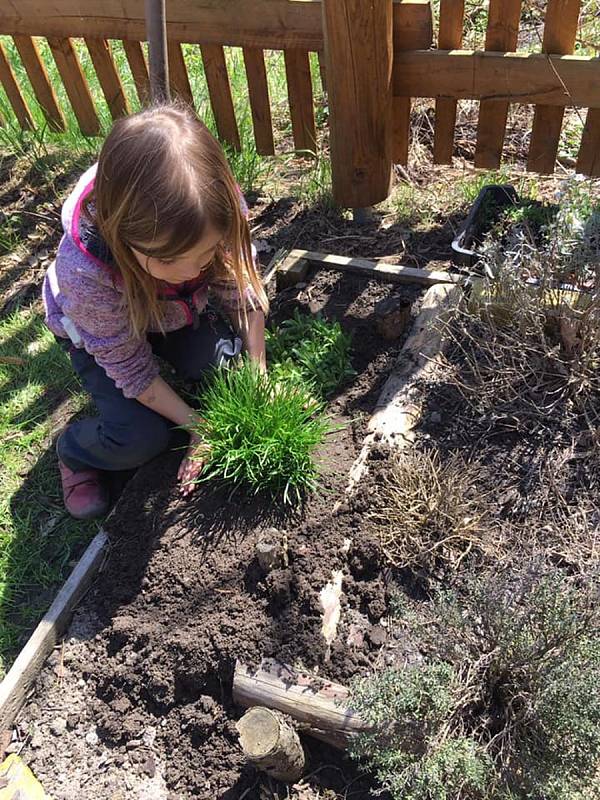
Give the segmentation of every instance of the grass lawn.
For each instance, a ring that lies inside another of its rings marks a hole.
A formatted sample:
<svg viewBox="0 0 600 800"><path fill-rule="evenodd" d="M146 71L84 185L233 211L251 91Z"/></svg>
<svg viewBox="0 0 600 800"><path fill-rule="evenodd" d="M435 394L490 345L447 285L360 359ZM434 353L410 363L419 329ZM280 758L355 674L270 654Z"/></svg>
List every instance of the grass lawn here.
<svg viewBox="0 0 600 800"><path fill-rule="evenodd" d="M23 633L38 621L82 546L98 528L97 523L81 523L71 519L64 510L52 441L63 423L87 403L66 356L44 325L40 307L32 307L18 311L0 322L0 451L2 490L0 497L0 677L21 642ZM4 362L12 358L21 360L17 365Z"/></svg>

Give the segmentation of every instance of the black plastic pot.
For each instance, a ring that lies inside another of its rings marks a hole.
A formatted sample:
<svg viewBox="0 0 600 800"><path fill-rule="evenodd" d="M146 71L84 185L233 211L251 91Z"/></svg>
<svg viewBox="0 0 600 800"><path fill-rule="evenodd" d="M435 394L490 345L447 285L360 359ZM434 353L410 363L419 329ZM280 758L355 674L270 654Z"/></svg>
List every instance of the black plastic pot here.
<svg viewBox="0 0 600 800"><path fill-rule="evenodd" d="M514 187L510 185L491 184L483 187L479 193L466 219L460 228L452 243L453 259L454 264L460 267L475 268L479 259L478 247L480 246L483 236L490 230L499 217L502 209L508 206L515 205L519 202L519 197Z"/></svg>

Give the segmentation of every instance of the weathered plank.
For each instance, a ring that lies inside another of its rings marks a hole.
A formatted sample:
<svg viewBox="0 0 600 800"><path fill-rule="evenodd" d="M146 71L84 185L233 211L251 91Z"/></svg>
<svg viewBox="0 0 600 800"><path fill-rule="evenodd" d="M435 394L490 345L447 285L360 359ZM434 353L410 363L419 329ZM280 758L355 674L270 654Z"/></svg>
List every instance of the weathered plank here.
<svg viewBox="0 0 600 800"><path fill-rule="evenodd" d="M48 43L53 55L55 62L79 125L81 132L85 135L92 136L100 134L100 124L90 91L74 48L70 39L48 37Z"/></svg>
<svg viewBox="0 0 600 800"><path fill-rule="evenodd" d="M57 99L54 89L51 84L43 61L40 55L36 42L30 36L15 35L13 39L28 76L35 95L50 128L55 131L65 131L65 120Z"/></svg>
<svg viewBox="0 0 600 800"><path fill-rule="evenodd" d="M235 0L235 24L232 24L231 0L204 0L200 3L187 0L168 0L168 38L174 42L207 43L267 49L284 49L289 47L314 51L322 50L324 45L321 16L321 2L317 0L294 2L287 0ZM82 37L143 41L147 38L143 0L98 0L94 3L77 0L21 0L0 5L0 33L48 36L57 38ZM431 14L429 0L399 0L394 5L394 23L400 39L426 35L426 29L431 29Z"/></svg>
<svg viewBox="0 0 600 800"><path fill-rule="evenodd" d="M588 109L587 119L584 128L579 152L576 167L577 172L594 177L600 177L600 108Z"/></svg>
<svg viewBox="0 0 600 800"><path fill-rule="evenodd" d="M439 98L436 102L434 144L433 154L435 164L448 164L452 163L452 158L456 120L457 101L453 99ZM465 0L441 0L439 28L438 47L445 50L460 48L462 44L464 9Z"/></svg>
<svg viewBox="0 0 600 800"><path fill-rule="evenodd" d="M254 134L257 152L262 155L274 155L274 143L268 85L263 51L259 48L243 48L243 55L247 77L250 105L252 116Z"/></svg>
<svg viewBox="0 0 600 800"><path fill-rule="evenodd" d="M554 171L564 113L564 109L541 105L536 107L528 156L527 170L548 174ZM571 54L575 45L581 0L548 0L546 13L542 50L547 53L560 54Z"/></svg>
<svg viewBox="0 0 600 800"><path fill-rule="evenodd" d="M46 658L67 626L76 605L89 587L104 559L108 541L107 534L101 531L92 541L56 597L50 608L36 628L0 685L0 730L5 730L10 728L27 694L29 687L35 679Z"/></svg>
<svg viewBox="0 0 600 800"><path fill-rule="evenodd" d="M509 104L503 101L482 99L480 104L475 159L475 167L491 169L497 168L500 164L508 114ZM485 46L485 50L500 52L516 50L521 9L521 0L490 0L488 15L488 23Z"/></svg>
<svg viewBox="0 0 600 800"><path fill-rule="evenodd" d="M284 56L288 95L294 142L296 150L314 152L316 148L316 132L314 115L312 85L309 57L308 51L293 48L284 50Z"/></svg>
<svg viewBox="0 0 600 800"><path fill-rule="evenodd" d="M369 421L366 435L359 454L351 468L346 493L352 495L368 471L373 450L384 444L394 451L398 451L412 442L415 428L421 416L422 407L425 397L423 388L425 375L435 370L442 352L443 338L443 329L441 325L435 325L459 303L463 294L462 287L440 284L429 288L425 295L420 309L394 368L388 377L381 391L374 411Z"/></svg>
<svg viewBox="0 0 600 800"><path fill-rule="evenodd" d="M574 56L550 56L543 54L492 53L475 51L440 51L397 52L394 61L394 92L398 95L432 97L467 98L471 99L488 98L500 99L515 103L552 105L557 106L575 105L600 108L600 58Z"/></svg>
<svg viewBox="0 0 600 800"><path fill-rule="evenodd" d="M219 137L230 144L235 150L240 150L240 140L231 91L224 51L222 46L212 44L200 45L204 65L210 100Z"/></svg>
<svg viewBox="0 0 600 800"><path fill-rule="evenodd" d="M168 61L169 79L171 91L173 98L178 98L193 107L194 103L192 91L186 65L181 46L178 42L169 39L168 44Z"/></svg>
<svg viewBox="0 0 600 800"><path fill-rule="evenodd" d="M139 100L142 105L146 103L150 97L150 85L148 68L141 43L137 41L123 40L123 46L136 88L136 90Z"/></svg>
<svg viewBox="0 0 600 800"><path fill-rule="evenodd" d="M113 61L110 45L107 40L87 37L85 41L103 93L113 119L117 119L130 113L130 109L120 78Z"/></svg>
<svg viewBox="0 0 600 800"><path fill-rule="evenodd" d="M235 703L245 708L261 706L275 709L295 719L306 733L339 748L344 748L355 735L370 728L349 705L349 690L345 687L322 678L270 659L264 659L258 668L252 668L238 662L235 668L233 686L233 698Z"/></svg>
<svg viewBox="0 0 600 800"><path fill-rule="evenodd" d="M0 41L0 81L5 91L9 101L21 128L28 130L34 127L32 116L30 111L18 85L14 72L8 58L3 44Z"/></svg>
<svg viewBox="0 0 600 800"><path fill-rule="evenodd" d="M392 152L392 112L393 102L390 80L393 56L392 0L376 0L368 4L355 0L323 0L323 17L330 117L330 143L334 200L340 206L359 207L374 205L387 197L391 182Z"/></svg>
<svg viewBox="0 0 600 800"><path fill-rule="evenodd" d="M426 286L442 283L457 283L461 278L457 275L440 271L433 271L382 262L375 262L365 259L342 256L298 249L292 249L280 269L284 272L293 268L296 263L307 262L311 265L320 268L355 273L375 279L398 283L414 283Z"/></svg>

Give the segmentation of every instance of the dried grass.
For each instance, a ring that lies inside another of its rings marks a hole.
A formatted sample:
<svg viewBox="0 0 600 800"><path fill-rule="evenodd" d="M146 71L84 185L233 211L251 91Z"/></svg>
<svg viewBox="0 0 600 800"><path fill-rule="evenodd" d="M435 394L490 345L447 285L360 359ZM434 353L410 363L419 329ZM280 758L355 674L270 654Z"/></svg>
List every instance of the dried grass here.
<svg viewBox="0 0 600 800"><path fill-rule="evenodd" d="M480 496L477 487L478 466L474 463L467 464L461 456L453 455L443 461L437 452L426 452L410 449L392 458L382 477L382 483L378 488L375 507L369 514L369 519L379 534L382 549L391 566L423 571L435 575L450 569L455 570L472 551L492 553L494 538L487 519L485 498Z"/></svg>

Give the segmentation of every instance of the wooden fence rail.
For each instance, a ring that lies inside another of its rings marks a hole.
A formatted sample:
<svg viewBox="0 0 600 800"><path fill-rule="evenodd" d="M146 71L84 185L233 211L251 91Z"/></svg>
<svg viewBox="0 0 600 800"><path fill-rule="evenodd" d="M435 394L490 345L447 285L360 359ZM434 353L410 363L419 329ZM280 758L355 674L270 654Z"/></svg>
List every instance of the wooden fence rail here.
<svg viewBox="0 0 600 800"><path fill-rule="evenodd" d="M241 47L247 80L249 105L257 151L265 156L275 154L275 142L264 51L283 50L293 137L297 150L315 150L317 137L309 53L318 52L323 87L327 83L334 197L339 204L356 207L373 204L387 197L393 164L408 161L411 98L435 98L436 118L433 157L437 164L451 162L458 101L466 98L480 100L475 166L494 168L501 162L509 104L536 104L527 168L546 173L554 169L566 105L588 109L577 162L578 172L600 176L600 59L572 56L580 13L580 0L548 0L543 40L538 54L515 53L522 10L521 0L490 0L484 51L462 51L465 0L441 0L437 50L429 49L435 39L430 0L169 0L167 26L170 80L173 93L193 105L194 97L182 44L199 46L218 136L238 150L241 144L224 47ZM49 126L56 131L65 130L65 114L42 57L37 36L46 39L75 117L84 135L96 136L101 130L97 106L82 69L74 39L85 42L104 100L113 119L131 111L112 52L112 40L121 40L140 102L147 103L149 92L148 70L143 45L146 34L143 0L27 0L0 0L0 34L12 37L32 91L24 92L4 42L0 42L0 81L19 126L32 129L35 121L25 96L34 96Z"/></svg>

